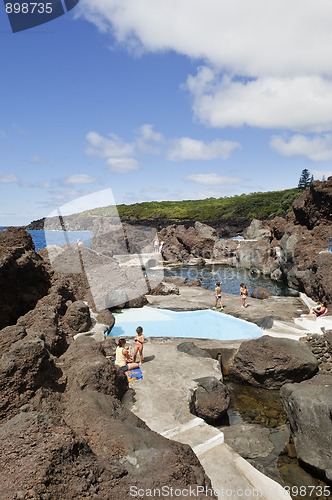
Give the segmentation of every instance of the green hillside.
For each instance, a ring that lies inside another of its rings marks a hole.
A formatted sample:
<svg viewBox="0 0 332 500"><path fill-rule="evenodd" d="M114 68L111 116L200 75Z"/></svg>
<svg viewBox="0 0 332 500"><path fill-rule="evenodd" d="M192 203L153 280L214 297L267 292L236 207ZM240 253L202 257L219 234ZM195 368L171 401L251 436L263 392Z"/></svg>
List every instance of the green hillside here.
<svg viewBox="0 0 332 500"><path fill-rule="evenodd" d="M167 201L157 202L145 202L128 205L121 204L117 206L118 211L121 218L132 221L141 220L198 220L207 221L218 220L224 218L255 218L264 219L279 215L284 215L290 210L292 202L303 191L296 188L281 191L259 192L230 197L216 198L211 198L200 200ZM108 216L114 214L114 206L108 206L87 211L83 214L88 214Z"/></svg>

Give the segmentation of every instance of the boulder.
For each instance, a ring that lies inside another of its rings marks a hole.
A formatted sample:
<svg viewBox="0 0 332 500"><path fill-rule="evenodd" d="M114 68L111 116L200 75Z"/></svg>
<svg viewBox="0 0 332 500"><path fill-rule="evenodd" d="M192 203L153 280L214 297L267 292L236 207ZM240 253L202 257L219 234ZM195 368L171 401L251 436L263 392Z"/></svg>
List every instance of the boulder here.
<svg viewBox="0 0 332 500"><path fill-rule="evenodd" d="M196 221L194 226L196 231L198 235L204 238L217 240L218 239L216 230L212 227L198 221Z"/></svg>
<svg viewBox="0 0 332 500"><path fill-rule="evenodd" d="M167 295L174 294L179 295L179 288L177 284L169 282L162 282L156 286L153 290L152 289L150 295Z"/></svg>
<svg viewBox="0 0 332 500"><path fill-rule="evenodd" d="M16 324L24 328L30 337L41 338L45 343L46 348L52 355L59 356L68 348L68 341L70 341L66 333L61 326L61 320L67 310L67 304L71 304L75 298L71 291L66 281L57 281L51 288L48 295L39 300L35 308L19 318Z"/></svg>
<svg viewBox="0 0 332 500"><path fill-rule="evenodd" d="M50 387L55 390L59 390L56 383L57 373L54 363L49 354L42 340L25 336L24 338L13 343L2 355L0 359L0 397L1 417L4 418L28 402L39 389Z"/></svg>
<svg viewBox="0 0 332 500"><path fill-rule="evenodd" d="M229 376L232 380L258 387L270 389L279 389L284 383L297 382L310 378L318 371L318 364L317 360L308 347L298 341L282 338L276 338L265 335L262 337L243 342L234 358L233 363L229 371Z"/></svg>
<svg viewBox="0 0 332 500"><path fill-rule="evenodd" d="M22 326L18 325L9 326L4 328L0 331L0 353L4 353L8 349L12 346L11 345L27 336L26 329Z"/></svg>
<svg viewBox="0 0 332 500"><path fill-rule="evenodd" d="M82 301L74 301L68 308L63 318L62 323L63 327L67 334L75 334L89 331L92 325L91 320L89 307Z"/></svg>
<svg viewBox="0 0 332 500"><path fill-rule="evenodd" d="M183 352L191 356L198 357L210 357L209 353L202 349L198 347L192 342L183 342L177 346L177 349L181 352Z"/></svg>
<svg viewBox="0 0 332 500"><path fill-rule="evenodd" d="M112 313L109 309L105 309L105 310L99 312L96 317L97 322L109 326L107 327L111 330L115 323L115 319Z"/></svg>
<svg viewBox="0 0 332 500"><path fill-rule="evenodd" d="M126 303L125 307L130 308L140 308L148 304L148 302L147 298L143 295L139 296L130 300Z"/></svg>
<svg viewBox="0 0 332 500"><path fill-rule="evenodd" d="M250 225L244 232L244 238L247 239L261 239L270 241L271 239L271 231L269 227L265 225L262 221L255 219L253 219Z"/></svg>
<svg viewBox="0 0 332 500"><path fill-rule="evenodd" d="M172 225L162 229L159 233L159 236L165 243L163 247L163 256L167 261L176 262L181 262L190 258L200 258L204 259L212 257L214 245L218 239L214 229L204 224L199 223L193 227L186 228L184 225Z"/></svg>
<svg viewBox="0 0 332 500"><path fill-rule="evenodd" d="M198 385L193 394L191 403L192 407L192 412L210 424L214 424L221 420L226 415L228 407L229 407L230 399L229 393L227 387L219 380L214 377L204 377L196 380Z"/></svg>
<svg viewBox="0 0 332 500"><path fill-rule="evenodd" d="M266 288L260 287L256 287L252 292L250 297L261 300L266 299L272 296L272 293L268 290Z"/></svg>
<svg viewBox="0 0 332 500"><path fill-rule="evenodd" d="M239 242L235 240L219 240L215 242L213 250L213 258L218 260L219 259L235 259L236 253L239 246Z"/></svg>
<svg viewBox="0 0 332 500"><path fill-rule="evenodd" d="M272 316L266 316L262 318L257 322L257 324L258 326L263 329L269 329L273 327L274 319L276 319Z"/></svg>
<svg viewBox="0 0 332 500"><path fill-rule="evenodd" d="M294 444L298 459L318 471L332 483L332 459L331 455L332 445L332 429L331 425L332 405L332 375L323 375L319 374L310 380L302 382L298 384L287 384L282 387L280 393L283 404L289 420Z"/></svg>
<svg viewBox="0 0 332 500"><path fill-rule="evenodd" d="M237 266L255 272L263 273L265 275L270 275L279 266L279 260L275 248L271 246L270 242L266 240L249 241L245 240L239 242L235 254Z"/></svg>

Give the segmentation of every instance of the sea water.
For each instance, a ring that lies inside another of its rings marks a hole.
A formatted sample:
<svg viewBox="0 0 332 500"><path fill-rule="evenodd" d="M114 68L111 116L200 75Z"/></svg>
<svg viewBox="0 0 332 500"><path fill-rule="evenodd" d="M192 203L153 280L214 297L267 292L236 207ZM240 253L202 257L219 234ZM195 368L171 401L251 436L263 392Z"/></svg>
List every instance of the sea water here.
<svg viewBox="0 0 332 500"><path fill-rule="evenodd" d="M225 265L215 265L197 266L182 265L170 268L164 268L165 276L186 278L189 280L194 280L200 278L203 286L210 290L214 290L217 282L221 282L221 286L222 292L239 295L240 284L243 282L246 283L250 293L258 287L266 288L272 295L279 296L298 296L298 291L289 288L281 282L274 281L255 270L250 270L233 267Z"/></svg>
<svg viewBox="0 0 332 500"><path fill-rule="evenodd" d="M78 239L79 239L83 242L85 246L89 246L92 236L92 231L73 231L51 230L28 230L32 237L35 247L36 251L37 251L47 246L54 245L76 244Z"/></svg>

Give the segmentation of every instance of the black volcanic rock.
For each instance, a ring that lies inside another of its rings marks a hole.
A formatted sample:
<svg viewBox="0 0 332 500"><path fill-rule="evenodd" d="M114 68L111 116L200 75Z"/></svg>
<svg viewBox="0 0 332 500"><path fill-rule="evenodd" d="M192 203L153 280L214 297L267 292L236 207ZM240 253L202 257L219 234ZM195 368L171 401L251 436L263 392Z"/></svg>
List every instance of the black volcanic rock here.
<svg viewBox="0 0 332 500"><path fill-rule="evenodd" d="M83 290L72 275L52 270L34 250L30 236L22 229L12 229L0 234L0 275L2 291L1 318L4 324L17 321L16 325L7 326L0 331L0 435L2 444L0 452L0 483L1 499L38 498L53 499L92 498L115 500L127 497L130 486L134 484L139 488L160 487L166 484L175 489L198 485L211 489L211 483L200 463L190 447L167 439L152 431L122 404L121 399L128 387L127 376L108 359L102 344L87 336L72 340L72 333L83 326L87 329L90 319L87 306L77 299ZM106 316L109 323L114 319L111 314ZM202 492L197 499L207 498Z"/></svg>
<svg viewBox="0 0 332 500"><path fill-rule="evenodd" d="M313 229L317 223L321 223L324 220L331 222L332 210L332 176L324 182L315 181L309 187L305 189L301 195L293 202L293 210L298 223L305 226L309 229Z"/></svg>
<svg viewBox="0 0 332 500"><path fill-rule="evenodd" d="M317 360L308 347L298 341L285 338L276 338L265 335L262 337L243 342L235 356L234 360L229 372L230 379L234 381L268 389L279 389L284 383L297 382L308 379L314 376L318 369L318 364Z"/></svg>
<svg viewBox="0 0 332 500"><path fill-rule="evenodd" d="M31 236L24 229L18 228L8 228L6 231L0 232L0 287L1 291L0 312L0 328L10 325L15 324L18 318L34 307L40 298L47 294L51 284L50 276L47 272L42 259L35 251Z"/></svg>

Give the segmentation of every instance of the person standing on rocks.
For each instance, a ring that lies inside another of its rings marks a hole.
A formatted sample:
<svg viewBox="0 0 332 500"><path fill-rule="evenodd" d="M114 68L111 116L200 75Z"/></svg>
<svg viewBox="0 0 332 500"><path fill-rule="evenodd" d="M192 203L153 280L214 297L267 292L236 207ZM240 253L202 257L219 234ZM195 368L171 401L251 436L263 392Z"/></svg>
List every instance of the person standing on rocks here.
<svg viewBox="0 0 332 500"><path fill-rule="evenodd" d="M136 336L134 340L135 344L135 347L133 357L133 361L136 362L136 357L139 352L140 360L140 365L142 364L143 358L143 347L144 341L143 328L139 325L136 330Z"/></svg>
<svg viewBox="0 0 332 500"><path fill-rule="evenodd" d="M221 312L223 309L221 298L221 282L217 282L216 284L215 291L215 305L213 309L217 309L219 307Z"/></svg>
<svg viewBox="0 0 332 500"><path fill-rule="evenodd" d="M158 253L156 252L159 252L159 247L160 243L158 237L158 235L156 235L156 236L153 243L154 251L154 252Z"/></svg>
<svg viewBox="0 0 332 500"><path fill-rule="evenodd" d="M240 294L242 302L242 306L240 306L244 308L248 307L248 303L247 305L246 302L248 294L248 289L246 284L245 283L241 283L240 286Z"/></svg>

